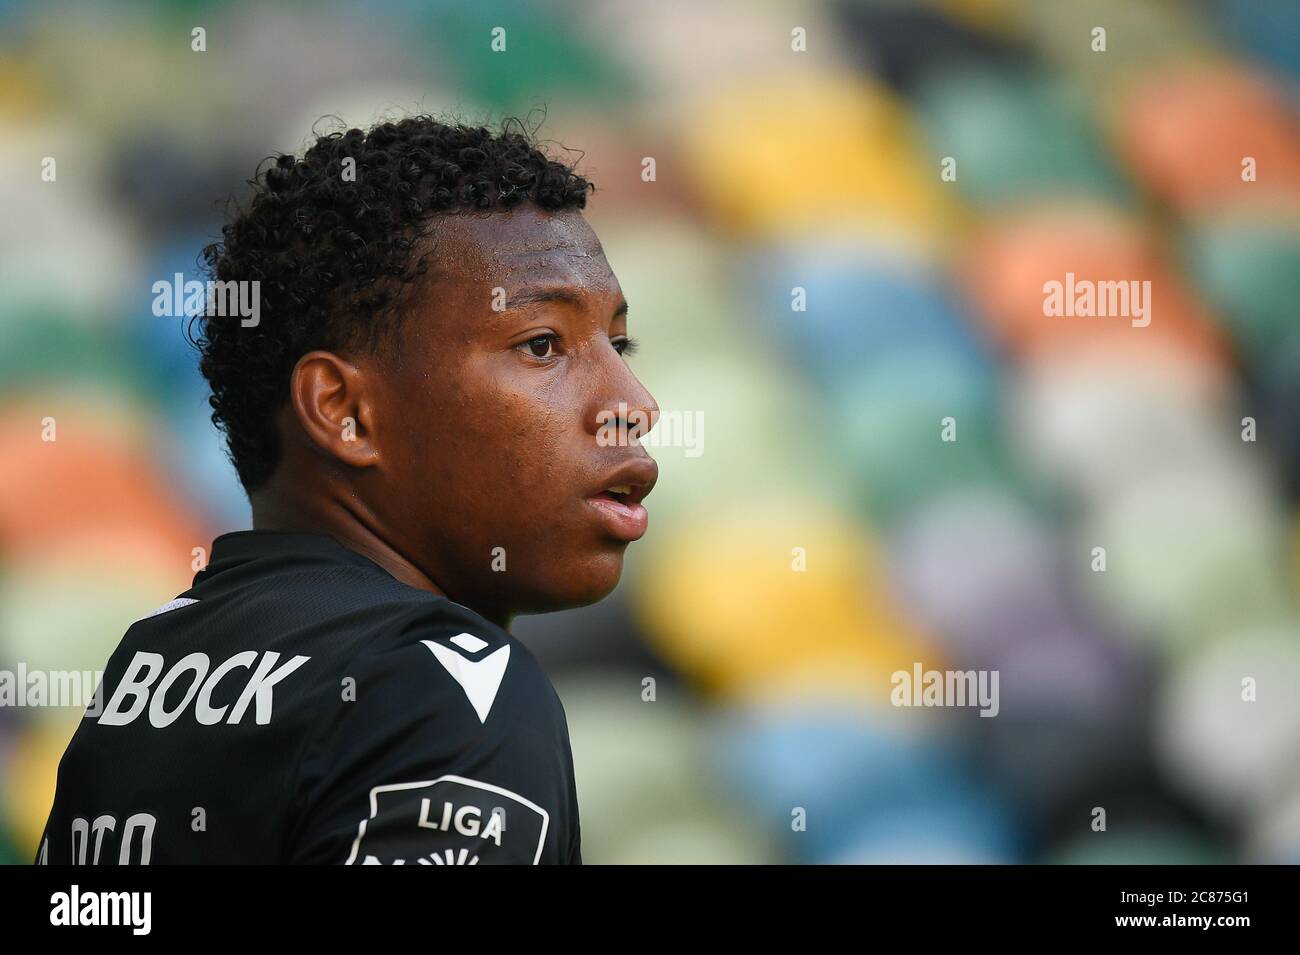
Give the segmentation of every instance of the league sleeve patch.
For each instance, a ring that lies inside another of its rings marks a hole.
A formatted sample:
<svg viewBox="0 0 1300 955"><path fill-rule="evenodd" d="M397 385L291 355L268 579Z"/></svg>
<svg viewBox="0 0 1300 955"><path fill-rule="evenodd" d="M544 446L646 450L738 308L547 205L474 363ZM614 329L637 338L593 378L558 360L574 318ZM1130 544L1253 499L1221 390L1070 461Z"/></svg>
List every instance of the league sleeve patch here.
<svg viewBox="0 0 1300 955"><path fill-rule="evenodd" d="M424 865L539 864L550 819L546 810L524 797L500 787L454 775L446 775L430 781L375 786L370 792L370 816L360 822L347 864L417 864Z"/></svg>

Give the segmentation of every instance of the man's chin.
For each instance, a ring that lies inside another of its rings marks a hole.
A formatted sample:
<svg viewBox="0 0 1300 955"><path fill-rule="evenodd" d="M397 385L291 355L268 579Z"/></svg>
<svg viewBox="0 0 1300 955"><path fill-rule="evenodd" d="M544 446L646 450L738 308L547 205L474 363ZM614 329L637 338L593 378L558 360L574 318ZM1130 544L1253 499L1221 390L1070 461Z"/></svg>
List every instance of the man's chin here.
<svg viewBox="0 0 1300 955"><path fill-rule="evenodd" d="M626 544L591 557L581 562L570 565L571 571L540 589L523 613L543 613L584 607L604 599L617 587L623 571L623 554ZM557 563L556 569L564 567L563 563Z"/></svg>

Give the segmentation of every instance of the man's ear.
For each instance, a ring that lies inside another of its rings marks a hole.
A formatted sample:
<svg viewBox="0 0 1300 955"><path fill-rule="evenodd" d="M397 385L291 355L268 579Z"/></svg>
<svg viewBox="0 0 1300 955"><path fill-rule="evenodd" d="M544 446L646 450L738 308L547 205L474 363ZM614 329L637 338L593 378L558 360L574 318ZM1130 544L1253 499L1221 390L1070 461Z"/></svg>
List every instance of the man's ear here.
<svg viewBox="0 0 1300 955"><path fill-rule="evenodd" d="M359 468L374 466L379 461L379 449L374 445L376 412L371 391L364 370L330 351L316 350L303 355L297 362L290 377L290 402L298 422L312 444L342 464Z"/></svg>

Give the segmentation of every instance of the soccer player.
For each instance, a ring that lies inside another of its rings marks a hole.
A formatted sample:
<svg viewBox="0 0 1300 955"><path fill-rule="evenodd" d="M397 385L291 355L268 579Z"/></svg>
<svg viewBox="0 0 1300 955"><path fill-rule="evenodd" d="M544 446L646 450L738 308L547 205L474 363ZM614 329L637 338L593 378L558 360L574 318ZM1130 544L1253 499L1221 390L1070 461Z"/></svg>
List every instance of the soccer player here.
<svg viewBox="0 0 1300 955"><path fill-rule="evenodd" d="M658 416L656 404L628 367L627 303L583 210L591 184L571 167L545 155L518 122L493 132L418 117L320 137L301 159L282 154L258 173L254 194L204 252L215 282L258 282L259 320L203 314L197 339L215 421L251 501L254 529L220 535L189 590L132 625L110 660L96 698L61 761L54 804L38 852L38 863L320 863L397 864L580 863L580 830L570 745L563 705L533 655L508 632L513 616L596 602L616 587L626 547L647 530L646 497L658 468L637 439Z"/></svg>

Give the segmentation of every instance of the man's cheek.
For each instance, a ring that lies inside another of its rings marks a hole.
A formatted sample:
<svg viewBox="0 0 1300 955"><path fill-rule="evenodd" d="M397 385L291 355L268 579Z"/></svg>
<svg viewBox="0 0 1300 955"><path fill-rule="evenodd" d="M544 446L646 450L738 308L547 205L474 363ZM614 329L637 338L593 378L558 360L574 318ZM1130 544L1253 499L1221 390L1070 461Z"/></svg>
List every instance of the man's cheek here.
<svg viewBox="0 0 1300 955"><path fill-rule="evenodd" d="M491 423L493 444L510 460L512 465L536 478L543 472L562 474L566 466L572 470L574 449L566 446L566 437L574 428L571 416L537 394L516 392L502 395L497 414Z"/></svg>

